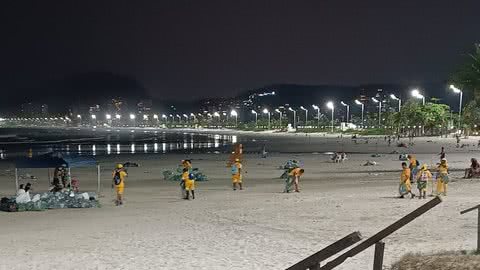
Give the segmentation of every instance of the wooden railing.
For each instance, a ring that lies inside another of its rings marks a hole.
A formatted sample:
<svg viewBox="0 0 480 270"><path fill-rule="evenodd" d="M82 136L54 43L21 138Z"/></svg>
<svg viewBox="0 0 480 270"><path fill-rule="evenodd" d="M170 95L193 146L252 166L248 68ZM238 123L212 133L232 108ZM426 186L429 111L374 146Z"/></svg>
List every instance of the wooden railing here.
<svg viewBox="0 0 480 270"><path fill-rule="evenodd" d="M475 210L478 210L478 214L477 229L477 252L480 252L480 205L478 205L471 208L461 211L460 214L464 214Z"/></svg>
<svg viewBox="0 0 480 270"><path fill-rule="evenodd" d="M383 265L384 249L385 245L382 240L404 226L442 202L441 198L437 196L433 199L418 208L389 226L354 247L323 266L319 268L321 261L326 259L325 257L316 255L323 251L323 254L330 254L327 258L342 250L347 247L355 243L345 246L351 242L345 241L344 248L340 249L343 245L337 244L346 238L344 238L325 248L322 251L318 252L287 269L288 270L305 270L307 269L314 270L318 269L323 270L332 269L338 266L350 258L362 252L373 245L375 245L374 270L381 270ZM338 251L332 254L326 252L326 250L331 247L330 252Z"/></svg>

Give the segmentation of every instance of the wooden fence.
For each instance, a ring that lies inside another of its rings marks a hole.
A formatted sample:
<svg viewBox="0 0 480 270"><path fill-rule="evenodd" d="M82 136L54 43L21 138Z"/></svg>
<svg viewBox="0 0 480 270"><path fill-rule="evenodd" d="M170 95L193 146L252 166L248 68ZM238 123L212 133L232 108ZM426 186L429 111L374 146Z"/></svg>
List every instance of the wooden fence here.
<svg viewBox="0 0 480 270"><path fill-rule="evenodd" d="M385 244L381 241L385 238L425 213L442 202L441 198L437 196L433 199L418 208L389 226L334 259L323 266L320 266L320 263L327 258L350 246L359 241L360 233L355 233L351 234L307 258L286 269L289 270L304 270L308 269L313 270L329 270L338 266L350 258L362 252L373 245L375 245L374 266L373 270L381 270L383 266L383 261ZM466 210L472 210L474 208Z"/></svg>

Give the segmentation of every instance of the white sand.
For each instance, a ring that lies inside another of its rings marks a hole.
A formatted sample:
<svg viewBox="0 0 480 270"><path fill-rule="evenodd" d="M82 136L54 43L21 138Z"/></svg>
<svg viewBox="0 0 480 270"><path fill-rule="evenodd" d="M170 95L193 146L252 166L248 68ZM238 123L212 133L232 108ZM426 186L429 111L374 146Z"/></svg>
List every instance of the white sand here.
<svg viewBox="0 0 480 270"><path fill-rule="evenodd" d="M193 201L180 200L178 183L163 181L162 170L175 167L184 155L169 154L152 157L140 156L102 158L103 207L99 209L66 209L41 212L8 213L0 212L0 269L283 269L354 231L360 231L365 239L422 204L425 200L396 198L400 163L396 154L373 158L366 154L354 154L345 164L331 164L326 155L302 154L297 155L275 154L264 160L255 155L246 155L245 191L233 191L230 186L229 169L225 167L226 155L191 155L194 166L202 169L209 177L210 181L197 184L197 199ZM385 264L389 265L407 252L423 252L458 249L474 249L476 241L476 212L460 216L459 211L479 203L480 180L459 180L463 173L457 170L452 175L457 180L449 185L449 193L443 203L386 239ZM126 203L124 207L113 207L113 193L110 189L111 168L115 162L128 160L140 163L141 168L130 168L126 191ZM306 173L301 182L301 194L282 194L283 182L278 177L283 172L276 168L290 157L303 160ZM373 247L346 262L339 269L370 269L373 263ZM77 169L72 174L79 177L82 190L95 190L95 169ZM479 153L473 147L471 152L448 154L452 169L462 169L467 166L470 157ZM14 185L12 172L5 172L7 164L1 164L0 195L11 194ZM433 163L438 159L434 154L440 147L424 147L428 153L418 155L419 161ZM35 187L39 192L46 187L46 170L29 170L40 179ZM373 167L360 166L368 159L377 161L380 165Z"/></svg>

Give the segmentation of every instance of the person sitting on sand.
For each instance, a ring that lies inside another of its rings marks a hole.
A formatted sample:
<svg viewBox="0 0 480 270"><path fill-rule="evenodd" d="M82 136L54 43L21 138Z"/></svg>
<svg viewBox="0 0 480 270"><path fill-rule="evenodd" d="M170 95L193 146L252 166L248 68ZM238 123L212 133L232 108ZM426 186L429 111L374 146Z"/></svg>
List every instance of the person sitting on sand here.
<svg viewBox="0 0 480 270"><path fill-rule="evenodd" d="M231 166L232 182L233 190L235 191L238 184L239 189L242 190L243 190L242 181L242 165L240 161L241 160L237 158L236 160L235 158L235 163Z"/></svg>
<svg viewBox="0 0 480 270"><path fill-rule="evenodd" d="M286 180L285 184L285 188L284 193L289 193L291 190L293 184L294 186L294 190L295 192L299 192L299 181L300 177L305 173L304 169L300 168L294 168L289 174Z"/></svg>
<svg viewBox="0 0 480 270"><path fill-rule="evenodd" d="M426 164L423 164L420 169L416 176L417 180L417 187L419 191L419 199L423 198L426 199L426 195L427 183L432 180L432 175L428 168Z"/></svg>
<svg viewBox="0 0 480 270"><path fill-rule="evenodd" d="M400 183L399 188L400 198L404 198L405 195L410 194L412 199L413 198L416 196L411 192L411 180L410 182L411 173L410 169L408 167L406 162L402 162L402 171L400 179Z"/></svg>
<svg viewBox="0 0 480 270"><path fill-rule="evenodd" d="M192 173L191 174L187 168L184 168L183 171L182 176L182 180L184 183L185 195L184 199L189 200L190 194L191 192L192 198L193 199L195 199L195 180Z"/></svg>
<svg viewBox="0 0 480 270"><path fill-rule="evenodd" d="M441 195L442 193L445 197L447 194L447 188L449 180L448 173L448 164L446 159L442 159L440 164L438 165L437 170L438 171L437 178L437 189L436 191L437 195Z"/></svg>
<svg viewBox="0 0 480 270"><path fill-rule="evenodd" d="M342 152L340 156L341 163L342 162L343 162L347 160L347 156L345 152Z"/></svg>
<svg viewBox="0 0 480 270"><path fill-rule="evenodd" d="M115 170L113 171L112 190L115 186L116 194L115 206L123 205L123 197L125 185L125 178L127 177L127 173L125 171L122 164L117 164Z"/></svg>
<svg viewBox="0 0 480 270"><path fill-rule="evenodd" d="M471 166L465 170L465 174L464 178L468 178L479 177L480 175L480 164L477 160L476 158L471 158Z"/></svg>

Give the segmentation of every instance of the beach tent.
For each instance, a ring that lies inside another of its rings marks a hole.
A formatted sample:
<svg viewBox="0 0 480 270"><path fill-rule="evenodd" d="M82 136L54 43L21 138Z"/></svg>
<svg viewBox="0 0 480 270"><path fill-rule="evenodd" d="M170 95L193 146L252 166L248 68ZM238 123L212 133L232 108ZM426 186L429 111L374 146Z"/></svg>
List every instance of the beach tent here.
<svg viewBox="0 0 480 270"><path fill-rule="evenodd" d="M19 188L18 173L18 168L55 168L59 167L63 165L68 169L68 174L70 179L70 172L71 168L86 167L97 167L97 193L101 192L100 191L100 166L94 158L81 156L63 156L59 154L54 154L50 153L45 155L35 156L31 158L21 158L15 160L15 176L16 192Z"/></svg>

